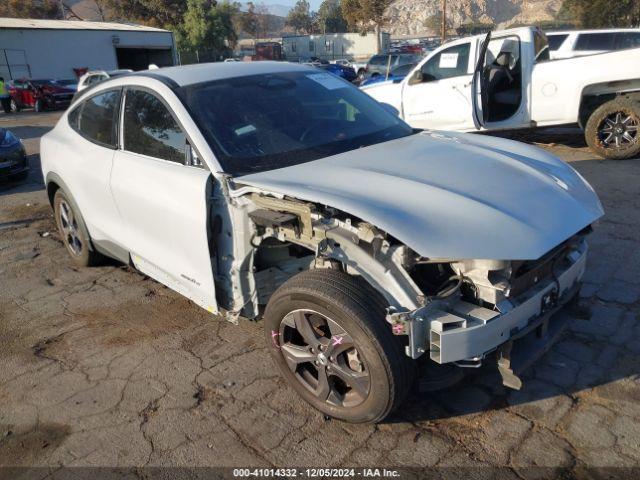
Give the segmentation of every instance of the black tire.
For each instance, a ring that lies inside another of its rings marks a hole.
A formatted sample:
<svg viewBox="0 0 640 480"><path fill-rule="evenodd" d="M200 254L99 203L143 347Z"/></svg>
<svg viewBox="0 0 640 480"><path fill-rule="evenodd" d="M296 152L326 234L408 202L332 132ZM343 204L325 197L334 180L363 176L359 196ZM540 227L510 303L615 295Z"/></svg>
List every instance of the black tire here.
<svg viewBox="0 0 640 480"><path fill-rule="evenodd" d="M401 339L393 334L385 319L386 303L380 294L360 279L335 270L319 269L300 273L283 284L272 296L267 306L264 318L265 336L269 350L285 378L304 400L326 415L354 423L379 423L403 401L411 387L415 376L415 364L405 354ZM312 337L320 343L315 350L298 329L299 321L311 325ZM319 392L327 393L321 384L325 384L330 391L325 399ZM300 354L292 361L291 350ZM326 382L320 382L319 378L325 378L322 372L326 372Z"/></svg>
<svg viewBox="0 0 640 480"><path fill-rule="evenodd" d="M20 112L21 110L21 106L13 99L11 99L10 106L10 110L15 113Z"/></svg>
<svg viewBox="0 0 640 480"><path fill-rule="evenodd" d="M605 103L596 109L590 116L585 129L585 139L590 148L601 157L609 159L626 159L640 156L640 133L637 129L640 125L640 102L628 98L620 97Z"/></svg>
<svg viewBox="0 0 640 480"><path fill-rule="evenodd" d="M35 101L34 108L35 112L41 112L45 111L45 103L42 99L38 99Z"/></svg>
<svg viewBox="0 0 640 480"><path fill-rule="evenodd" d="M98 265L103 257L95 250L91 244L90 238L83 219L80 213L62 189L58 189L55 194L53 203L55 220L62 240L74 263L80 267L84 267Z"/></svg>

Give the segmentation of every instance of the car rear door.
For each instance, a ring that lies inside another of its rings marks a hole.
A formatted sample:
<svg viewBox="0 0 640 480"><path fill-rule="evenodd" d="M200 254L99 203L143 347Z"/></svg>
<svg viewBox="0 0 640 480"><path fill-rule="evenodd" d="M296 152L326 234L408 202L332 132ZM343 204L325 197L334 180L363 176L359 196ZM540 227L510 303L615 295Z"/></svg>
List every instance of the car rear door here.
<svg viewBox="0 0 640 480"><path fill-rule="evenodd" d="M124 105L121 117L121 148L115 153L111 181L111 188L123 223L122 242L129 249L136 268L182 294L213 313L217 312L208 233L208 204L213 180L209 170L204 167L185 165L189 138L167 103L156 92L140 87L128 87L125 91Z"/></svg>
<svg viewBox="0 0 640 480"><path fill-rule="evenodd" d="M75 132L68 137L70 143L65 146L66 157L61 174L80 210L93 241L97 244L113 243L115 239L112 234L119 230L121 222L111 192L109 180L113 164L113 157L118 145L117 130L121 100L122 89L119 87L98 92L83 99L67 115L68 126Z"/></svg>
<svg viewBox="0 0 640 480"><path fill-rule="evenodd" d="M535 64L549 59L548 42L539 30L523 29L519 32L493 36L490 32L483 41L478 42L477 62L474 71L470 91L475 128L493 130L531 127L532 84L533 68Z"/></svg>

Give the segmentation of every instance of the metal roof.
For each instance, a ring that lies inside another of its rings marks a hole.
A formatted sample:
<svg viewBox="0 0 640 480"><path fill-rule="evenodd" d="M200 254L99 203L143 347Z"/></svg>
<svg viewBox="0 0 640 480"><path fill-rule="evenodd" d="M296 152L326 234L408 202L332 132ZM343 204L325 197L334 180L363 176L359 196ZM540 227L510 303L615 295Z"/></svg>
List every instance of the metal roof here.
<svg viewBox="0 0 640 480"><path fill-rule="evenodd" d="M67 30L90 30L113 31L129 31L152 32L170 32L167 30L142 25L110 22L79 21L71 20L52 20L32 19L4 18L0 17L0 29L6 28L9 29L44 29Z"/></svg>

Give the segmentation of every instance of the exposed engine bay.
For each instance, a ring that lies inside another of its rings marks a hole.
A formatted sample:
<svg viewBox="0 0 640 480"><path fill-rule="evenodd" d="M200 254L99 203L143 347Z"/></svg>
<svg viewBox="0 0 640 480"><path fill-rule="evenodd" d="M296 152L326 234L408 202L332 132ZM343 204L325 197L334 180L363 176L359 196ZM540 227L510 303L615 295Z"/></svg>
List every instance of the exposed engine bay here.
<svg viewBox="0 0 640 480"><path fill-rule="evenodd" d="M478 366L488 354L495 351L517 333L531 326L566 302L575 291L583 271L586 248L584 237L590 227L562 243L540 258L528 261L447 259L424 258L396 239L372 225L333 208L257 191L253 188L239 187L232 194L231 220L235 231L242 228L247 235L235 237L249 239L243 244L233 243L234 255L226 255L227 260L233 258L234 267L217 269L232 272L231 278L218 278L221 305L229 309L228 319L235 320L239 314L251 318L257 317L273 292L291 277L304 270L322 268L338 269L363 278L384 296L389 306L387 321L394 334L407 336L406 355L415 359L425 354L438 364L454 363L460 366Z"/></svg>

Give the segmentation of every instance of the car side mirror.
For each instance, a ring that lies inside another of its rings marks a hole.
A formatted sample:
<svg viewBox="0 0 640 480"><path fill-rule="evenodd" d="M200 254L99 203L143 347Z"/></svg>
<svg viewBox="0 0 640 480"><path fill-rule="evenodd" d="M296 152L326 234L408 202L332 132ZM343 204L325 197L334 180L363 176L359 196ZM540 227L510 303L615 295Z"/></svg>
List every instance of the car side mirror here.
<svg viewBox="0 0 640 480"><path fill-rule="evenodd" d="M187 142L186 145L186 153L185 164L190 166L201 167L203 164L195 149Z"/></svg>

